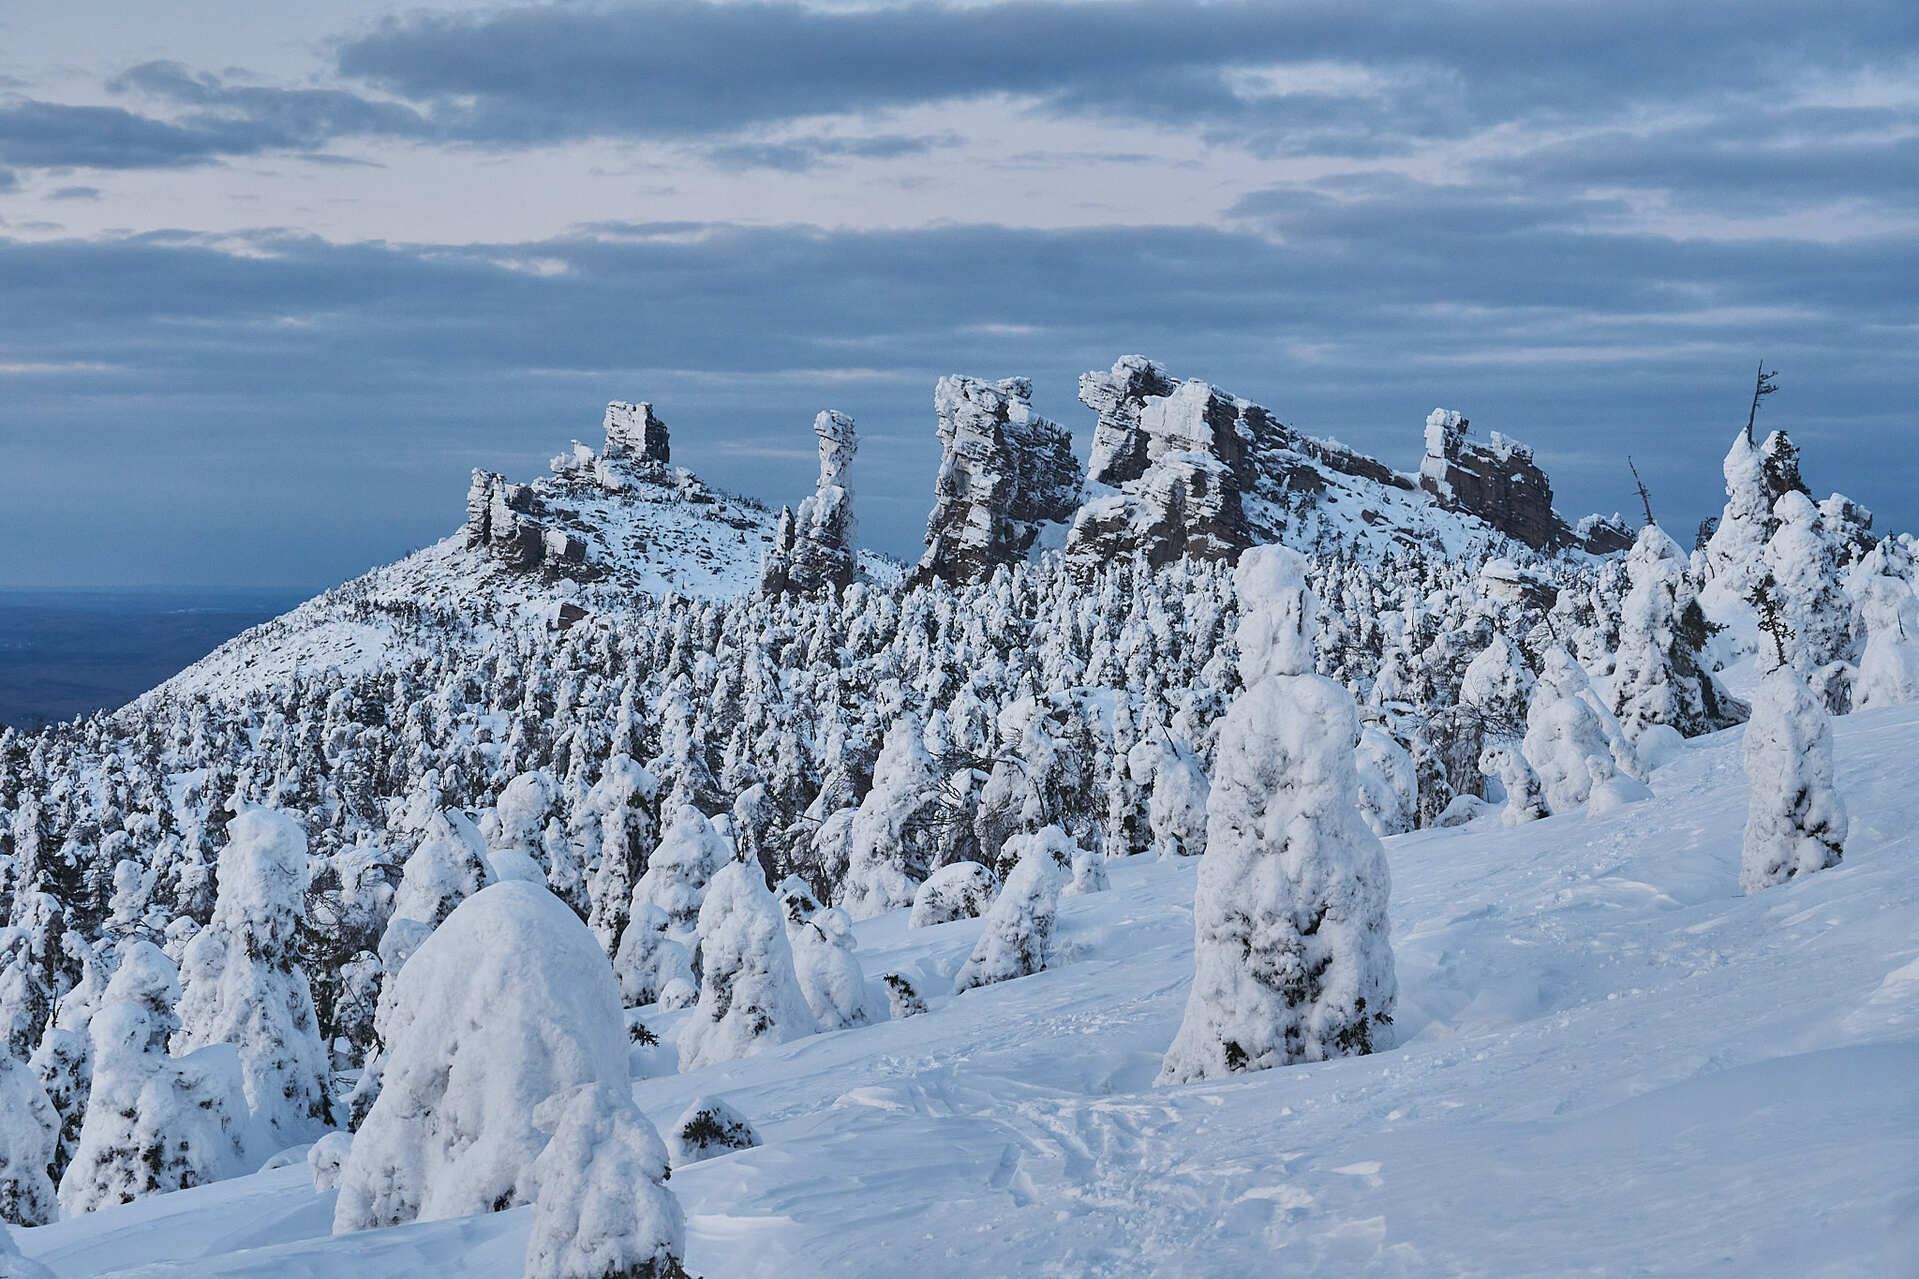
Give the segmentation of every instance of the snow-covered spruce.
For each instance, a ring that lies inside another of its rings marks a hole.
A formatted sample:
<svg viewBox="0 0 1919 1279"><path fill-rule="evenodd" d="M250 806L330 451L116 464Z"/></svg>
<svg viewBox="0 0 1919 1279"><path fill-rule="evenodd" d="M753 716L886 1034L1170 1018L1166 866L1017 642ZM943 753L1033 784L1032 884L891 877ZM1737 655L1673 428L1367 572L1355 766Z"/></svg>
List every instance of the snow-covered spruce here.
<svg viewBox="0 0 1919 1279"><path fill-rule="evenodd" d="M352 1138L348 1133L336 1131L324 1135L308 1149L306 1161L314 1190L322 1193L337 1189L343 1176L346 1161L352 1145Z"/></svg>
<svg viewBox="0 0 1919 1279"><path fill-rule="evenodd" d="M1830 723L1825 710L1790 666L1780 666L1765 676L1754 696L1744 744L1744 763L1748 788L1748 813L1742 855L1741 886L1748 893L1839 863L1848 826L1846 807L1834 787Z"/></svg>
<svg viewBox="0 0 1919 1279"><path fill-rule="evenodd" d="M778 902L764 884L758 867L731 861L711 878L699 913L700 991L698 1004L680 1032L679 1057L682 1072L751 1055L782 1042L814 1033L819 1027L796 978L793 955Z"/></svg>
<svg viewBox="0 0 1919 1279"><path fill-rule="evenodd" d="M540 1101L570 1088L602 1082L625 1087L628 1042L618 992L604 953L578 916L543 887L511 881L490 886L462 902L401 969L389 1022L382 1090L352 1142L333 1219L335 1233L503 1210L528 1199L524 1178L546 1141L531 1120Z"/></svg>
<svg viewBox="0 0 1919 1279"><path fill-rule="evenodd" d="M1706 664L1702 652L1711 632L1698 600L1686 554L1656 523L1643 527L1626 562L1632 586L1623 601L1619 645L1612 681L1612 709L1628 739L1637 740L1655 725L1667 725L1689 738L1738 722L1737 710Z"/></svg>
<svg viewBox="0 0 1919 1279"><path fill-rule="evenodd" d="M865 1024L870 1018L863 970L855 954L856 943L848 915L835 907L816 912L805 921L788 929L797 980L820 1030L837 1030Z"/></svg>
<svg viewBox="0 0 1919 1279"><path fill-rule="evenodd" d="M632 893L633 903L653 906L665 914L674 930L689 929L699 917L711 878L730 858L732 852L709 819L692 805L681 805Z"/></svg>
<svg viewBox="0 0 1919 1279"><path fill-rule="evenodd" d="M1827 526L1817 506L1802 492L1788 491L1777 500L1772 513L1778 526L1763 552L1767 583L1784 629L1775 631L1771 647L1777 650L1783 640L1785 660L1801 677L1824 688L1834 682L1833 664L1843 662L1851 653L1853 623L1851 603L1842 586L1843 547ZM1829 710L1846 710L1845 700L1828 697ZM1771 659L1762 641L1760 659L1763 665Z"/></svg>
<svg viewBox="0 0 1919 1279"><path fill-rule="evenodd" d="M239 1052L247 1101L262 1139L274 1150L313 1140L333 1122L326 1086L328 1066L307 977L297 963L297 936L308 881L306 836L290 814L252 807L235 815L228 825L229 842L219 858L217 904L211 924L189 947L189 979L180 1002L180 1027L172 1047L181 1055L212 1044L233 1043Z"/></svg>
<svg viewBox="0 0 1919 1279"><path fill-rule="evenodd" d="M955 979L955 993L1040 972L1048 966L1053 956L1053 941L1059 898L1072 877L1073 858L1080 851L1058 826L1051 826L1008 842L1018 846L1018 857L993 905L986 915L981 936Z"/></svg>
<svg viewBox="0 0 1919 1279"><path fill-rule="evenodd" d="M1159 856L1197 856L1205 853L1206 813L1210 784L1199 760L1188 743L1162 736L1158 741L1145 741L1134 747L1128 759L1132 775L1150 784L1149 822L1153 851Z"/></svg>
<svg viewBox="0 0 1919 1279"><path fill-rule="evenodd" d="M1523 748L1524 760L1536 775L1551 813L1572 812L1586 803L1595 784L1607 781L1619 772L1603 711L1591 699L1591 685L1580 665L1557 644L1544 653L1541 672L1528 713Z"/></svg>
<svg viewBox="0 0 1919 1279"><path fill-rule="evenodd" d="M639 1007L658 1002L670 983L678 981L691 985L696 981L691 955L686 946L668 935L672 921L664 911L652 904L635 900L613 964L626 1007Z"/></svg>
<svg viewBox="0 0 1919 1279"><path fill-rule="evenodd" d="M0 1222L33 1227L52 1220L56 1209L54 1187L47 1174L54 1158L60 1119L34 1071L26 1063L0 1052Z"/></svg>
<svg viewBox="0 0 1919 1279"><path fill-rule="evenodd" d="M926 1012L927 1007L917 987L904 975L894 971L881 976L887 990L890 1019L899 1020Z"/></svg>
<svg viewBox="0 0 1919 1279"><path fill-rule="evenodd" d="M718 1096L704 1096L691 1103L668 1130L667 1143L672 1165L680 1167L735 1151L757 1147L763 1143L760 1135L739 1111Z"/></svg>
<svg viewBox="0 0 1919 1279"><path fill-rule="evenodd" d="M1419 791L1414 761L1410 753L1387 732L1372 723L1362 727L1355 757L1359 808L1369 827L1380 837L1404 833L1417 825Z"/></svg>
<svg viewBox="0 0 1919 1279"><path fill-rule="evenodd" d="M961 919L977 917L988 909L999 887L998 881L989 868L977 862L957 861L941 867L930 875L915 892L908 924L913 928L933 926Z"/></svg>
<svg viewBox="0 0 1919 1279"><path fill-rule="evenodd" d="M1502 825L1515 826L1547 816L1549 812L1539 778L1515 744L1496 742L1482 749L1478 762L1479 770L1486 776L1497 780L1506 797L1501 812Z"/></svg>
<svg viewBox="0 0 1919 1279"><path fill-rule="evenodd" d="M1852 689L1852 709L1865 710L1900 704L1919 699L1919 598L1912 586L1913 564L1911 554L1898 542L1888 537L1864 557L1856 569L1854 594L1866 637Z"/></svg>
<svg viewBox="0 0 1919 1279"><path fill-rule="evenodd" d="M656 777L621 751L610 760L602 776L586 797L586 807L597 819L599 862L589 885L589 923L609 955L616 952L636 886L648 867L649 855L653 854L657 827L654 811L659 786Z"/></svg>
<svg viewBox="0 0 1919 1279"><path fill-rule="evenodd" d="M684 1279L685 1221L677 1200L664 1183L668 1172L666 1151L656 1131L634 1104L624 1080L586 1084L544 1100L533 1114L536 1126L551 1135L527 1172L525 1190L535 1203L522 1272L526 1279Z"/></svg>
<svg viewBox="0 0 1919 1279"><path fill-rule="evenodd" d="M836 904L858 921L912 905L916 889L926 874L925 836L919 825L923 817L937 802L932 762L924 747L921 726L912 716L901 716L888 730L883 748L874 767L873 784L852 820L846 876Z"/></svg>
<svg viewBox="0 0 1919 1279"><path fill-rule="evenodd" d="M167 1053L168 1038L180 1027L173 1006L180 1001L180 986L172 962L153 944L135 939L123 944L120 963L108 985L103 1008L91 1019L92 1088L76 1151L59 1184L59 1201L67 1215L76 1215L148 1195L190 1188L244 1172L248 1163L248 1112L239 1053L231 1044L217 1043L176 1059Z"/></svg>
<svg viewBox="0 0 1919 1279"><path fill-rule="evenodd" d="M1261 547L1243 554L1234 575L1241 611L1236 635L1245 690L1228 710L1217 740L1215 773L1208 806L1207 844L1195 899L1195 977L1182 1024L1164 1059L1160 1082L1177 1083L1305 1061L1365 1053L1387 1046L1397 990L1387 913L1390 884L1383 848L1358 813L1353 747L1359 733L1351 693L1313 672L1316 601L1308 588L1304 557L1283 547Z"/></svg>

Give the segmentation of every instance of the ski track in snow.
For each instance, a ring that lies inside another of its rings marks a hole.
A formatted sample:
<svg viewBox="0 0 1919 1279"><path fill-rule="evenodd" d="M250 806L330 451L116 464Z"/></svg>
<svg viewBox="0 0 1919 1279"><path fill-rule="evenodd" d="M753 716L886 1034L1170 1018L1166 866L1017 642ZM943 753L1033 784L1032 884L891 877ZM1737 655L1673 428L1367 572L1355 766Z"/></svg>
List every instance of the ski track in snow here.
<svg viewBox="0 0 1919 1279"><path fill-rule="evenodd" d="M1653 779L1656 799L1603 817L1564 816L1508 830L1493 820L1390 839L1400 1047L1381 1054L1169 1089L1152 1084L1181 1014L1191 970L1193 863L1113 862L1111 892L1063 901L1056 968L955 998L944 994L980 930L976 919L909 931L904 910L858 925L859 957L870 983L901 970L930 997L928 1015L794 1041L747 1060L634 1083L636 1100L663 1127L700 1094L720 1094L756 1124L767 1144L687 1167L669 1181L689 1216L688 1270L710 1278L811 1275L1472 1274L1919 1275L1919 796L1909 782L1919 742L1919 705L1835 720L1838 777L1855 818L1844 865L1746 898L1737 895L1745 796L1738 729L1694 742ZM333 1195L312 1192L303 1165L153 1199L16 1235L24 1249L64 1275L517 1276L530 1210L330 1238ZM685 1013L646 1017L670 1040Z"/></svg>

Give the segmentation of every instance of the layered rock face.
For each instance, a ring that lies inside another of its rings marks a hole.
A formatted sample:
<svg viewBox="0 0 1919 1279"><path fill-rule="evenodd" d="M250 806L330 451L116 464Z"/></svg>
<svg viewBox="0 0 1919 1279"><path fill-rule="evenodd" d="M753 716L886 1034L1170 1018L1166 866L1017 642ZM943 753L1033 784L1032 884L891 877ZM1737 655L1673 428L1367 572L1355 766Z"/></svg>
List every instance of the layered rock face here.
<svg viewBox="0 0 1919 1279"><path fill-rule="evenodd" d="M630 403L614 401L608 404L604 421L606 442L602 456L611 459L628 459L642 463L654 463L664 467L671 462L668 429L654 414L652 405L646 402Z"/></svg>
<svg viewBox="0 0 1919 1279"><path fill-rule="evenodd" d="M1255 478L1249 464L1253 432L1268 421L1241 428L1249 408L1261 419L1265 412L1196 381L1175 382L1153 363L1127 356L1107 374L1089 373L1081 378L1081 400L1100 414L1088 476L1095 484L1119 490L1091 498L1076 515L1066 543L1066 558L1079 568L1143 552L1154 565L1187 556L1204 559L1233 558L1253 541L1240 497Z"/></svg>
<svg viewBox="0 0 1919 1279"><path fill-rule="evenodd" d="M819 441L820 472L814 495L801 503L797 515L783 508L773 544L762 559L761 589L764 593L810 592L825 586L841 591L852 582L856 572L855 520L846 473L858 448L854 420L844 413L830 410L818 413L813 426Z"/></svg>
<svg viewBox="0 0 1919 1279"><path fill-rule="evenodd" d="M1031 381L1022 377L994 382L956 375L940 379L935 392L938 432L944 451L935 489L935 506L929 518L925 553L914 576L952 581L973 580L988 573L994 565L1023 560L1037 540L1042 524L1070 519L1079 501L1079 466L1071 451L1069 431L1031 411Z"/></svg>
<svg viewBox="0 0 1919 1279"><path fill-rule="evenodd" d="M1455 410L1435 409L1427 419L1425 438L1426 448L1420 469L1420 486L1448 507L1475 515L1496 529L1535 550L1550 551L1576 546L1598 555L1627 549L1634 536L1617 518L1587 517L1575 531L1553 510L1551 485L1529 447L1494 431L1485 444L1468 437L1469 420Z"/></svg>
<svg viewBox="0 0 1919 1279"><path fill-rule="evenodd" d="M471 548L483 548L510 570L529 571L544 565L559 570L585 563L585 542L577 536L542 524L543 505L529 485L510 482L498 473L477 469L473 473L467 501L466 545Z"/></svg>

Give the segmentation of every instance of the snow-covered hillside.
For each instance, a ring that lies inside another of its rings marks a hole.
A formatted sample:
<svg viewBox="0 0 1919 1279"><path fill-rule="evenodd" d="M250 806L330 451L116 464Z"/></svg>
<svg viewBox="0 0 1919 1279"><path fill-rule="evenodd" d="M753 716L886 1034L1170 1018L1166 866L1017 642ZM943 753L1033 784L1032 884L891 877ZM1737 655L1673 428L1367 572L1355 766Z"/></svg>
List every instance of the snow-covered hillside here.
<svg viewBox="0 0 1919 1279"><path fill-rule="evenodd" d="M1527 1274L1912 1275L1919 1270L1919 805L1909 779L1919 748L1919 705L1836 719L1836 770L1854 821L1843 865L1741 897L1742 728L1695 739L1650 777L1655 798L1599 817L1573 813L1505 830L1495 818L1387 839L1400 993L1393 1051L1189 1086L1153 1086L1191 979L1194 859L1115 861L1110 890L1061 904L1061 961L1048 972L945 997L980 928L977 919L909 930L903 910L859 924L857 955L869 979L902 971L930 995L926 1015L800 1039L740 1062L633 1081L635 1099L662 1130L697 1097L717 1093L749 1118L766 1144L680 1169L669 1182L689 1216L687 1269L702 1276L841 1274ZM331 1238L332 1193L315 1193L301 1164L14 1233L25 1251L68 1279L91 1275L518 1276L530 1209ZM688 1013L641 1013L669 1047ZM663 1050L635 1049L636 1075L649 1075Z"/></svg>

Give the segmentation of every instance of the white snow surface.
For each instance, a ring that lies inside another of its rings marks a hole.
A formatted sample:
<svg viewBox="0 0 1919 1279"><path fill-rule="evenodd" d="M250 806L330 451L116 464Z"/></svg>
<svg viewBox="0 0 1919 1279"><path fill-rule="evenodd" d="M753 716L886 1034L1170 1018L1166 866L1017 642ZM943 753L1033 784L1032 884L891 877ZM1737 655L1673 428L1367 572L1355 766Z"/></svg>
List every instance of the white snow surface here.
<svg viewBox="0 0 1919 1279"><path fill-rule="evenodd" d="M1919 1272L1919 791L1910 786L1919 704L1835 719L1835 773L1854 821L1843 864L1741 896L1742 729L1694 740L1650 777L1655 798L1603 815L1560 815L1507 830L1494 818L1387 839L1399 990L1394 1050L1184 1086L1152 1085L1181 1013L1192 971L1194 858L1112 861L1112 890L1060 902L1057 961L1044 972L951 997L943 994L980 935L977 918L910 930L901 910L856 925L864 971L905 973L928 998L927 1015L787 1041L747 1059L632 1083L635 1101L662 1130L699 1097L720 1093L761 1132L765 1144L677 1170L668 1185L687 1215L687 1269L706 1276L1456 1274L1910 1275ZM21 1249L70 1279L109 1274L224 1276L518 1276L532 1219L530 1208L330 1237L333 1200L300 1164L14 1233ZM647 1010L646 1023L671 1042L687 1015Z"/></svg>

